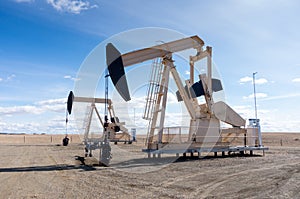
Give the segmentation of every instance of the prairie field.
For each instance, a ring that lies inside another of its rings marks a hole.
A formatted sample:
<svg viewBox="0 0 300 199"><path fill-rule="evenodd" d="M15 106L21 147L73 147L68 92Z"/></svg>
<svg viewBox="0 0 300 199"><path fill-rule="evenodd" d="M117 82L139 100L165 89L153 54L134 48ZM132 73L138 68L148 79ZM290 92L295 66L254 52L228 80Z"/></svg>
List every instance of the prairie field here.
<svg viewBox="0 0 300 199"><path fill-rule="evenodd" d="M110 167L103 167L97 166L97 152L91 157L84 158L84 148L78 135L69 135L70 143L67 147L60 145L64 135L0 135L0 180L1 184L0 191L0 198L300 198L300 133L263 133L263 143L269 148L264 157L261 151L255 151L253 156L236 154L215 157L211 154L204 154L203 157L189 156L176 158L176 155L164 155L160 158L147 158L147 154L141 152L143 145L143 138L139 138L132 145L120 143L116 145L112 144L112 158Z"/></svg>

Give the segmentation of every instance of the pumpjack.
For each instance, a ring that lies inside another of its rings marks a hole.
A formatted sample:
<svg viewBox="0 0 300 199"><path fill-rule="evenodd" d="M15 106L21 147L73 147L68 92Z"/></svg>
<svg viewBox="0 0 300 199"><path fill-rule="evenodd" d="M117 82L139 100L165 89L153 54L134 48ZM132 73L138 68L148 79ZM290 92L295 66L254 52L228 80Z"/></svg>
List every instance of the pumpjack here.
<svg viewBox="0 0 300 199"><path fill-rule="evenodd" d="M199 156L201 152L222 152L222 154L226 151L230 152L237 151L243 152L247 150L269 150L261 144L261 135L259 123L253 126L246 127L246 121L225 102L214 100L214 93L224 90L220 79L212 78L212 47L204 45L204 41L197 36L193 36L158 45L136 50L122 54L119 51L112 43L108 43L106 47L106 58L109 75L116 89L125 101L131 100L124 68L150 60L159 59L157 67L157 61L153 68L150 82L155 82L152 86L156 86L156 88L151 88L151 83L149 88L144 115L144 119L149 119L149 125L146 142L146 148L142 150L150 155L168 153L177 153L198 152ZM164 124L168 93L168 86L171 74L178 89L176 93L178 101L183 102L190 116L188 135L188 139L183 142L171 143L163 140L165 128ZM197 52L189 57L190 78L182 81L175 65L174 54L189 49L193 49ZM195 63L206 58L207 72L198 75L199 79L195 80ZM232 146L231 142L240 135L244 135L245 139L244 146ZM223 122L231 126L230 128L222 129L220 123ZM206 103L200 104L198 100L203 95Z"/></svg>

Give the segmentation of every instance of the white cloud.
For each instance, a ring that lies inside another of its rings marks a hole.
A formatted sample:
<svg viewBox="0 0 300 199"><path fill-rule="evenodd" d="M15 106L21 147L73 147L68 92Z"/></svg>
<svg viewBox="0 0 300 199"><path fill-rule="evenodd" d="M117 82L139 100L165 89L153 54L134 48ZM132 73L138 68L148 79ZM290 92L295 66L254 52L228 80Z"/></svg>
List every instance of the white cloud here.
<svg viewBox="0 0 300 199"><path fill-rule="evenodd" d="M16 77L16 76L17 75L13 74L7 77L7 81L10 81Z"/></svg>
<svg viewBox="0 0 300 199"><path fill-rule="evenodd" d="M0 82L8 82L13 80L16 76L15 74L12 74L4 78L0 78Z"/></svg>
<svg viewBox="0 0 300 199"><path fill-rule="evenodd" d="M61 133L65 132L65 119L66 99L62 98L63 99L48 99L50 100L39 101L29 105L14 106L6 107L0 107L0 116L5 116L0 119L0 132L13 133ZM69 128L73 133L75 129L75 124L70 126L68 124L68 130ZM42 122L38 119L40 118L43 120Z"/></svg>
<svg viewBox="0 0 300 199"><path fill-rule="evenodd" d="M66 103L66 99L65 98L62 98L58 99L53 99L41 101L34 103L37 105L53 105L64 104Z"/></svg>
<svg viewBox="0 0 300 199"><path fill-rule="evenodd" d="M247 82L253 83L253 78L248 76L245 77L241 78L240 78L239 82L240 84L249 83ZM263 84L268 83L268 80L264 78L258 78L260 79L255 79L255 84Z"/></svg>
<svg viewBox="0 0 300 199"><path fill-rule="evenodd" d="M296 118L293 120L287 117L286 118L282 118L280 112L280 110L275 108L275 109L270 110L266 109L258 108L258 117L261 121L261 127L263 132L293 132L298 131L300 130L299 125L298 125L300 121ZM246 106L233 106L233 109L242 116L242 117L246 119L253 118L255 117L255 112L254 107L248 105ZM293 115L289 117L293 118Z"/></svg>
<svg viewBox="0 0 300 199"><path fill-rule="evenodd" d="M13 106L9 107L0 107L0 115L5 115L24 114L33 114L38 115L47 112L64 112L66 105L65 106L66 99L62 98L64 99L53 99L42 101L37 102L32 105Z"/></svg>
<svg viewBox="0 0 300 199"><path fill-rule="evenodd" d="M293 82L300 82L300 78L296 78L291 81Z"/></svg>
<svg viewBox="0 0 300 199"><path fill-rule="evenodd" d="M240 78L239 83L241 84L249 82L252 82L253 79L251 77L247 76L246 77Z"/></svg>
<svg viewBox="0 0 300 199"><path fill-rule="evenodd" d="M0 132L9 133L39 133L37 134L44 133L51 133L55 134L60 133L64 133L66 132L66 128L65 119L62 117L56 117L58 116L51 118L47 119L47 121L43 122L38 122L34 121L28 122L24 122L20 121L16 122L0 121ZM68 124L68 132L71 133L77 133L77 130L76 125L74 122Z"/></svg>
<svg viewBox="0 0 300 199"><path fill-rule="evenodd" d="M5 107L0 107L0 114L2 115L6 115L25 113L39 114L43 112L41 109L41 108L34 106L28 105L24 105L26 106L21 106Z"/></svg>
<svg viewBox="0 0 300 199"><path fill-rule="evenodd" d="M185 73L185 75L190 75L190 71L186 70Z"/></svg>
<svg viewBox="0 0 300 199"><path fill-rule="evenodd" d="M143 109L145 107L146 101L146 96L141 96L143 97L132 97L132 100L130 101L128 106L130 107L139 108ZM124 103L124 107L126 107L125 103L127 102L122 102Z"/></svg>
<svg viewBox="0 0 300 199"><path fill-rule="evenodd" d="M58 11L63 12L67 12L75 14L80 14L81 11L86 10L97 7L97 5L90 5L90 2L81 0L47 0L47 3L53 6L53 8L57 10Z"/></svg>
<svg viewBox="0 0 300 199"><path fill-rule="evenodd" d="M276 100L281 99L285 99L297 97L300 97L300 93L287 93L289 94L275 96L271 96L263 99L261 99L261 101Z"/></svg>
<svg viewBox="0 0 300 199"><path fill-rule="evenodd" d="M269 96L265 93L256 93L256 98L265 98ZM252 94L248 96L243 96L243 99L253 99L254 98L254 94Z"/></svg>
<svg viewBox="0 0 300 199"><path fill-rule="evenodd" d="M263 84L268 83L268 80L264 78L260 78L255 80L255 84Z"/></svg>
<svg viewBox="0 0 300 199"><path fill-rule="evenodd" d="M233 109L234 110L244 118L252 118L250 117L254 114L254 110L250 108L252 107L248 105L246 106L234 106L232 107Z"/></svg>
<svg viewBox="0 0 300 199"><path fill-rule="evenodd" d="M69 79L73 81L79 81L81 79L73 77L69 75L65 75L64 78L65 79Z"/></svg>
<svg viewBox="0 0 300 199"><path fill-rule="evenodd" d="M170 92L168 92L167 103L170 104L174 104L178 103L177 97L176 94L174 94Z"/></svg>

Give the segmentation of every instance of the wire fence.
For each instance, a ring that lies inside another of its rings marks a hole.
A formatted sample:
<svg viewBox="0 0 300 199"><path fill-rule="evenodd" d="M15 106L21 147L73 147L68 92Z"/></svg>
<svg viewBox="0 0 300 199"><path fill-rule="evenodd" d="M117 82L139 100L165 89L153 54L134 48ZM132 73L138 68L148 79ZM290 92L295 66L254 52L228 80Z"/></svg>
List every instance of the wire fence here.
<svg viewBox="0 0 300 199"><path fill-rule="evenodd" d="M4 134L0 135L0 144L62 144L62 139L66 136L62 134L54 135L47 135L49 134L41 135L36 135L18 134L20 135L12 134L14 135L7 134ZM75 134L68 136L69 140L69 143L81 143L81 140L79 135Z"/></svg>

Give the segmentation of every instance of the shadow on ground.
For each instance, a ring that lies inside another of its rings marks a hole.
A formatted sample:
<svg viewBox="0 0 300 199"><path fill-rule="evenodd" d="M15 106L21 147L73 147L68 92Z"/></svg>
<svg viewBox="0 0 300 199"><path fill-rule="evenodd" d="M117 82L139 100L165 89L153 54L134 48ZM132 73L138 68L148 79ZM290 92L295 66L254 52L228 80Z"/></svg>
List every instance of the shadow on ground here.
<svg viewBox="0 0 300 199"><path fill-rule="evenodd" d="M190 161L203 161L211 159L221 158L244 157L262 157L259 155L253 155L251 156L247 154L245 155L240 155L220 156L216 157L212 156L207 156L199 158L195 156L193 157L189 156L183 157L172 157L150 158L143 158L133 159L126 161L111 164L110 166L113 168L134 168L146 166L162 166L167 164L174 163ZM97 170L96 167L100 165L92 161L87 161L89 163L86 163L86 160L84 157L77 156L74 158L78 161L78 165L70 165L62 164L54 165L40 166L22 167L4 168L0 168L0 172L6 173L23 172L35 172L54 171L71 170L92 171Z"/></svg>
<svg viewBox="0 0 300 199"><path fill-rule="evenodd" d="M78 164L74 165L59 164L55 165L38 166L24 167L3 168L0 168L0 172L8 172L6 173L12 172L10 173L19 172L36 172L53 171L72 170L73 170L92 171L97 169L93 166L95 165L86 165L85 162L85 157L75 156L75 160L78 160Z"/></svg>
<svg viewBox="0 0 300 199"><path fill-rule="evenodd" d="M168 157L154 158L142 158L132 159L125 161L110 164L111 167L120 168L133 168L147 166L161 166L172 163L186 162L189 161L204 161L214 159L232 158L237 157L263 157L260 155L238 154L230 154L232 155L220 156L216 156L218 157L212 156L205 156L201 157L193 156Z"/></svg>
<svg viewBox="0 0 300 199"><path fill-rule="evenodd" d="M41 166L23 167L4 168L0 168L0 172L12 173L17 172L36 172L41 171L39 172L48 171L52 171L71 170L79 170L88 171L97 170L94 167L85 165L48 165L46 166Z"/></svg>

